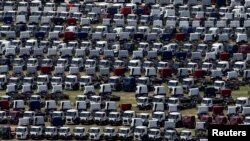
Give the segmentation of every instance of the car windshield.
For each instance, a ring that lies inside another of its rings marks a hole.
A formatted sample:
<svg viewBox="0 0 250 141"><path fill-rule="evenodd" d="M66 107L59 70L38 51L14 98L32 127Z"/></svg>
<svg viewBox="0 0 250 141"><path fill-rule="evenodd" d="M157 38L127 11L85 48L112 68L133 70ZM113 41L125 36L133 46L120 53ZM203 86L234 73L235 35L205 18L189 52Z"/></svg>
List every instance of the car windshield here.
<svg viewBox="0 0 250 141"><path fill-rule="evenodd" d="M134 134L135 133L143 133L144 131L144 129L140 128L135 128Z"/></svg>
<svg viewBox="0 0 250 141"><path fill-rule="evenodd" d="M76 112L68 112L67 111L66 116L76 116Z"/></svg>
<svg viewBox="0 0 250 141"><path fill-rule="evenodd" d="M31 127L30 132L39 132L39 129L41 128L32 128Z"/></svg>
<svg viewBox="0 0 250 141"><path fill-rule="evenodd" d="M74 82L76 80L73 78L66 77L65 82Z"/></svg>

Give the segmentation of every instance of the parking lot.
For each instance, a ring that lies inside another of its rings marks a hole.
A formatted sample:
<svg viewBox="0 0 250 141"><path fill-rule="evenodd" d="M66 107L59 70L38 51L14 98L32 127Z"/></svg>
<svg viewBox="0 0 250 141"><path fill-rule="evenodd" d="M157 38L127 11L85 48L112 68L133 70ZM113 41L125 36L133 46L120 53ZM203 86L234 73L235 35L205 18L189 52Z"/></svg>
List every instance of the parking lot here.
<svg viewBox="0 0 250 141"><path fill-rule="evenodd" d="M36 0L32 1L0 1L0 135L0 139L5 140L50 140L130 140L203 141L207 141L207 129L210 124L223 125L250 125L250 46L249 42L250 30L250 0L139 0L109 0L97 1L87 0L83 1L73 0L51 0L43 1Z"/></svg>

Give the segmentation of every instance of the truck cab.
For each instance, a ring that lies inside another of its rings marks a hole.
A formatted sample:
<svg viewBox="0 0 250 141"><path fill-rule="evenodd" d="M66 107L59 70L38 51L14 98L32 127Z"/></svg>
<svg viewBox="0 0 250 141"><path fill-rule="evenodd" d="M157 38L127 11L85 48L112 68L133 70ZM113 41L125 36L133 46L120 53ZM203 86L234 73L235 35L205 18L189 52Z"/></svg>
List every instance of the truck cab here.
<svg viewBox="0 0 250 141"><path fill-rule="evenodd" d="M72 139L73 136L71 132L70 133L70 128L68 127L60 127L58 132L59 134L59 138L63 140L68 139Z"/></svg>
<svg viewBox="0 0 250 141"><path fill-rule="evenodd" d="M136 126L134 130L134 139L137 140L147 140L148 138L148 130L146 126Z"/></svg>
<svg viewBox="0 0 250 141"><path fill-rule="evenodd" d="M128 110L124 112L122 116L123 125L130 125L130 124L132 120L132 118L135 118L136 114L135 116L135 111L132 111Z"/></svg>
<svg viewBox="0 0 250 141"><path fill-rule="evenodd" d="M19 127L16 127L16 139L28 139L29 133L28 127L21 126L17 126Z"/></svg>
<svg viewBox="0 0 250 141"><path fill-rule="evenodd" d="M180 133L180 138L181 140L192 141L193 139L192 132L188 130L182 130Z"/></svg>
<svg viewBox="0 0 250 141"><path fill-rule="evenodd" d="M66 124L79 124L80 122L79 113L78 115L78 110L72 109L68 110L66 112Z"/></svg>
<svg viewBox="0 0 250 141"><path fill-rule="evenodd" d="M53 126L47 126L45 129L45 138L48 139L58 139L58 128Z"/></svg>
<svg viewBox="0 0 250 141"><path fill-rule="evenodd" d="M44 128L41 126L31 126L29 133L30 131L30 135L31 139L42 139L44 134Z"/></svg>
<svg viewBox="0 0 250 141"><path fill-rule="evenodd" d="M236 105L239 109L241 111L243 107L248 106L250 105L250 102L248 97L238 97L236 100Z"/></svg>
<svg viewBox="0 0 250 141"><path fill-rule="evenodd" d="M65 89L72 90L78 90L79 88L79 86L78 77L74 75L70 75L66 76L65 80L64 84L65 82Z"/></svg>
<svg viewBox="0 0 250 141"><path fill-rule="evenodd" d="M88 132L89 134L89 140L101 140L103 138L103 134L101 133L100 128L96 127L91 127Z"/></svg>

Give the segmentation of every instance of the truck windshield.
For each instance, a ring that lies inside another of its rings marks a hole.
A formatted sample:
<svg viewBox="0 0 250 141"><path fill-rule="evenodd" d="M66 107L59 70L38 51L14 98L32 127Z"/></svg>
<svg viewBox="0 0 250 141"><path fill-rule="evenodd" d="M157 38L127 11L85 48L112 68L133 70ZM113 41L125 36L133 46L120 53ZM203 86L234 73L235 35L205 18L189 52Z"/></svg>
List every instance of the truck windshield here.
<svg viewBox="0 0 250 141"><path fill-rule="evenodd" d="M60 128L59 131L60 132L64 133L68 131L68 129L64 128Z"/></svg>
<svg viewBox="0 0 250 141"><path fill-rule="evenodd" d="M188 132L181 132L180 136L189 136L191 134Z"/></svg>
<svg viewBox="0 0 250 141"><path fill-rule="evenodd" d="M123 134L127 134L128 132L128 130L120 130L119 133Z"/></svg>
<svg viewBox="0 0 250 141"><path fill-rule="evenodd" d="M218 63L217 66L217 68L221 68L222 69L226 67L226 64Z"/></svg>
<svg viewBox="0 0 250 141"><path fill-rule="evenodd" d="M4 82L5 78L0 78L0 82Z"/></svg>
<svg viewBox="0 0 250 141"><path fill-rule="evenodd" d="M118 116L118 114L111 113L110 115L109 113L109 118L117 118Z"/></svg>
<svg viewBox="0 0 250 141"><path fill-rule="evenodd" d="M104 113L95 113L95 117L104 117Z"/></svg>
<svg viewBox="0 0 250 141"><path fill-rule="evenodd" d="M27 112L26 111L23 115L23 117L32 117L33 115L33 113Z"/></svg>
<svg viewBox="0 0 250 141"><path fill-rule="evenodd" d="M80 77L79 82L84 83L88 83L89 82L89 78L81 78Z"/></svg>
<svg viewBox="0 0 250 141"><path fill-rule="evenodd" d="M52 117L62 117L62 113L52 113Z"/></svg>
<svg viewBox="0 0 250 141"><path fill-rule="evenodd" d="M74 82L76 80L73 78L68 78L68 76L65 80L65 82Z"/></svg>
<svg viewBox="0 0 250 141"><path fill-rule="evenodd" d="M66 60L59 60L58 59L57 64L60 64L65 65L66 64Z"/></svg>
<svg viewBox="0 0 250 141"><path fill-rule="evenodd" d="M76 116L76 112L68 112L67 111L66 116Z"/></svg>
<svg viewBox="0 0 250 141"><path fill-rule="evenodd" d="M32 128L31 127L30 132L39 132L39 129L41 128Z"/></svg>
<svg viewBox="0 0 250 141"><path fill-rule="evenodd" d="M99 133L99 129L95 129L91 128L93 129L89 129L89 133Z"/></svg>
<svg viewBox="0 0 250 141"><path fill-rule="evenodd" d="M86 131L83 129L74 129L74 132L77 133L84 133Z"/></svg>
<svg viewBox="0 0 250 141"><path fill-rule="evenodd" d="M243 68L243 65L241 64L236 64L235 63L234 68L240 69Z"/></svg>
<svg viewBox="0 0 250 141"><path fill-rule="evenodd" d="M135 128L134 134L135 133L143 133L144 131L144 129L140 128Z"/></svg>
<svg viewBox="0 0 250 141"><path fill-rule="evenodd" d="M166 131L165 134L165 136L172 136L173 134L173 132L170 132Z"/></svg>
<svg viewBox="0 0 250 141"><path fill-rule="evenodd" d="M105 127L104 132L109 133L113 133L114 131L115 130L110 128L106 128Z"/></svg>
<svg viewBox="0 0 250 141"><path fill-rule="evenodd" d="M26 130L26 128L16 128L16 132L25 132Z"/></svg>
<svg viewBox="0 0 250 141"><path fill-rule="evenodd" d="M108 83L116 83L116 80L118 79L110 78L108 81Z"/></svg>
<svg viewBox="0 0 250 141"><path fill-rule="evenodd" d="M217 87L222 87L223 85L223 83L217 82L215 82L214 86Z"/></svg>
<svg viewBox="0 0 250 141"><path fill-rule="evenodd" d="M138 79L137 82L139 84L147 84L147 80L142 79Z"/></svg>
<svg viewBox="0 0 250 141"><path fill-rule="evenodd" d="M244 100L236 100L236 104L243 105L247 102Z"/></svg>
<svg viewBox="0 0 250 141"><path fill-rule="evenodd" d="M125 113L124 112L123 117L128 117L129 118L133 116L133 114L131 113Z"/></svg>
<svg viewBox="0 0 250 141"><path fill-rule="evenodd" d="M138 98L137 101L139 103L143 103L147 102L147 99L142 98Z"/></svg>
<svg viewBox="0 0 250 141"><path fill-rule="evenodd" d="M53 78L52 77L51 82L61 82L61 79L59 78Z"/></svg>
<svg viewBox="0 0 250 141"><path fill-rule="evenodd" d="M171 104L176 104L178 101L179 100L173 99L169 99L168 103Z"/></svg>
<svg viewBox="0 0 250 141"><path fill-rule="evenodd" d="M159 134L159 131L150 130L148 134L152 135L156 135Z"/></svg>
<svg viewBox="0 0 250 141"><path fill-rule="evenodd" d="M163 118L162 117L162 115L160 114L154 114L153 113L152 118L159 119Z"/></svg>
<svg viewBox="0 0 250 141"><path fill-rule="evenodd" d="M47 80L47 78L43 77L38 77L37 80L37 82L46 82Z"/></svg>
<svg viewBox="0 0 250 141"><path fill-rule="evenodd" d="M80 113L80 115L79 113L80 117L89 117L91 115L88 113Z"/></svg>
<svg viewBox="0 0 250 141"><path fill-rule="evenodd" d="M46 127L45 132L54 132L55 130L55 128L47 128Z"/></svg>
<svg viewBox="0 0 250 141"><path fill-rule="evenodd" d="M6 116L5 115L5 113L4 112L0 112L0 117Z"/></svg>
<svg viewBox="0 0 250 141"><path fill-rule="evenodd" d="M209 104L213 101L209 100L202 100L202 103L205 104Z"/></svg>

